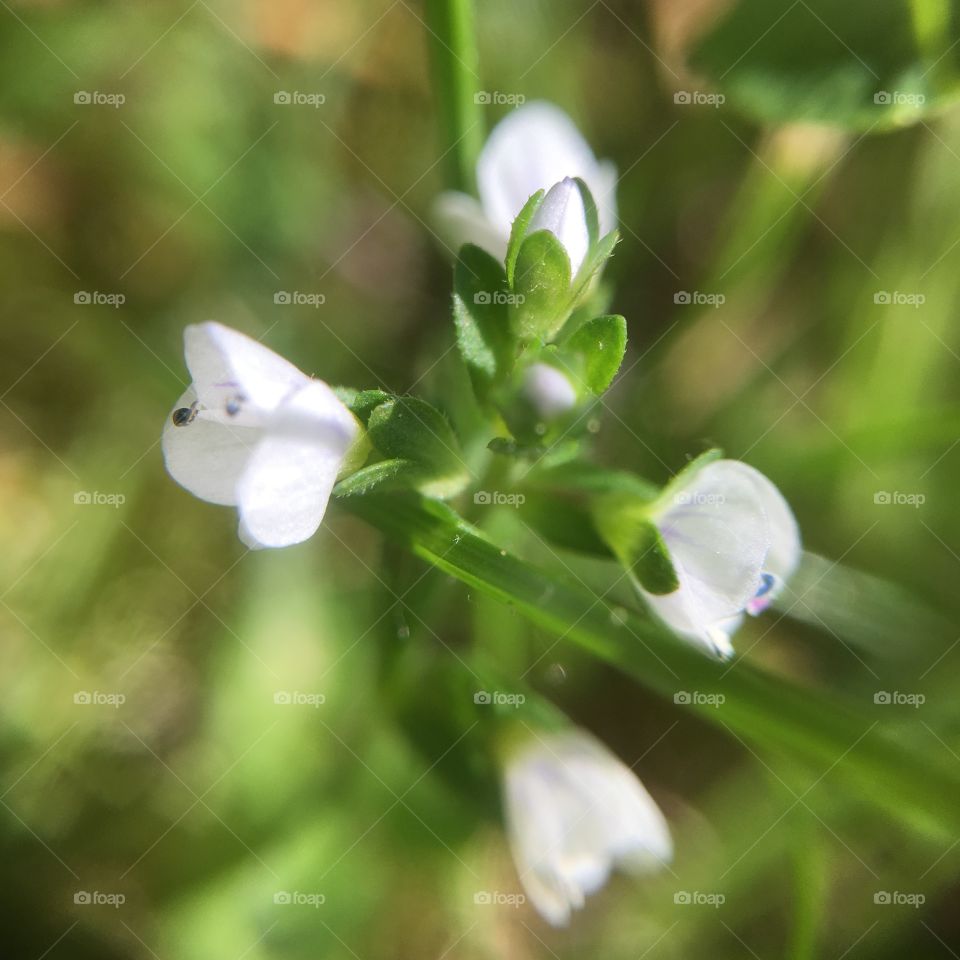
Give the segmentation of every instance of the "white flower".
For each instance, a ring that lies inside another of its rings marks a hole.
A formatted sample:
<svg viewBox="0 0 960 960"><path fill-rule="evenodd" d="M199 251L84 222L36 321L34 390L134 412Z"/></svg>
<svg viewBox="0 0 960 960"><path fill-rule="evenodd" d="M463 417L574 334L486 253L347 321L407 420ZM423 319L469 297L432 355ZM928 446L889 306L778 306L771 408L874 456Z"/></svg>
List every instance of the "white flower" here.
<svg viewBox="0 0 960 960"><path fill-rule="evenodd" d="M719 460L702 467L679 490L672 484L651 517L665 542L681 586L673 593L656 596L641 590L650 608L678 634L702 642L718 655L728 658L733 652L730 637L742 622L742 614L758 615L769 605L799 562L801 550L799 532L792 511L776 487L761 472L737 460Z"/></svg>
<svg viewBox="0 0 960 960"><path fill-rule="evenodd" d="M251 548L284 546L304 541L316 531L323 517L334 484L348 451L361 432L357 421L326 383L313 379L258 342L217 322L188 326L184 331L185 357L193 382L178 402L163 431L162 446L168 472L179 483L199 498L218 504L236 505L240 516L239 536Z"/></svg>
<svg viewBox="0 0 960 960"><path fill-rule="evenodd" d="M538 912L553 925L566 925L572 909L582 908L585 897L602 887L614 867L636 874L654 871L672 859L672 841L663 814L632 771L598 741L584 731L571 729L526 740L507 757L504 787L504 801L511 851L524 889Z"/></svg>
<svg viewBox="0 0 960 960"><path fill-rule="evenodd" d="M456 247L468 242L479 245L500 260L504 259L513 221L529 198L540 189L547 190L567 178L580 177L587 185L597 206L601 236L616 227L616 170L610 161L598 161L570 118L558 108L546 102L531 102L509 113L493 130L480 154L477 164L477 185L479 200L459 192L447 192L438 197L436 214Z"/></svg>
<svg viewBox="0 0 960 960"><path fill-rule="evenodd" d="M523 395L540 418L546 421L552 420L573 408L577 401L576 390L568 378L557 368L543 362L536 362L525 371L521 390Z"/></svg>
<svg viewBox="0 0 960 960"><path fill-rule="evenodd" d="M575 180L566 178L550 187L527 227L527 234L540 230L547 230L556 236L567 253L571 268L571 278L577 275L589 248L589 236L585 209L581 192Z"/></svg>

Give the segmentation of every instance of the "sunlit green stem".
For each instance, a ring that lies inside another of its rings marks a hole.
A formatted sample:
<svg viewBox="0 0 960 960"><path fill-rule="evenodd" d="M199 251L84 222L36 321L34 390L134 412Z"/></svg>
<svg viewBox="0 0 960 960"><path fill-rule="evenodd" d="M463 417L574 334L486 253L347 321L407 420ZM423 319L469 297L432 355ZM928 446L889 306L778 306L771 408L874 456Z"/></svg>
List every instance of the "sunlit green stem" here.
<svg viewBox="0 0 960 960"><path fill-rule="evenodd" d="M433 79L440 130L441 148L447 167L448 184L455 189L472 191L476 158L483 140L483 118L477 95L480 91L477 49L471 0L426 0L425 11Z"/></svg>

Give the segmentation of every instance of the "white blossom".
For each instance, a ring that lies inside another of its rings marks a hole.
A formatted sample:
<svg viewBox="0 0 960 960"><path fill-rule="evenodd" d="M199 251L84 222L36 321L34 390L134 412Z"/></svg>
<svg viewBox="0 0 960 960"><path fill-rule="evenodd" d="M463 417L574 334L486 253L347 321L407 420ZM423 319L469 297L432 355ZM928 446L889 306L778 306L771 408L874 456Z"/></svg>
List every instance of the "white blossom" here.
<svg viewBox="0 0 960 960"><path fill-rule="evenodd" d="M651 516L665 543L681 586L667 595L653 595L641 590L649 606L676 633L702 643L723 658L733 654L731 635L742 624L743 614L758 615L771 603L799 562L801 551L799 531L793 513L774 484L756 469L736 460L719 460L702 467L679 489L671 485Z"/></svg>
<svg viewBox="0 0 960 960"><path fill-rule="evenodd" d="M534 736L513 747L505 763L504 800L510 846L522 885L534 907L552 925L565 925L573 910L583 907L586 896L602 887L614 867L636 874L653 872L672 859L672 843L666 820L635 774L607 748L583 730L573 729Z"/></svg>
<svg viewBox="0 0 960 960"><path fill-rule="evenodd" d="M328 385L313 379L257 341L214 321L187 327L184 333L185 357L193 382L177 403L163 430L162 447L168 473L195 496L213 503L237 506L240 538L251 548L287 546L307 539L319 528L335 481L361 429L357 421Z"/></svg>
<svg viewBox="0 0 960 960"><path fill-rule="evenodd" d="M589 189L597 206L601 236L614 229L617 221L616 198L617 173L610 161L598 161L573 122L562 110L547 102L535 101L520 107L508 114L492 131L478 158L476 174L479 201L464 193L449 191L438 197L436 212L441 225L455 248L468 242L481 246L500 260L504 258L513 222L529 198L540 189L547 191L567 178L581 178Z"/></svg>

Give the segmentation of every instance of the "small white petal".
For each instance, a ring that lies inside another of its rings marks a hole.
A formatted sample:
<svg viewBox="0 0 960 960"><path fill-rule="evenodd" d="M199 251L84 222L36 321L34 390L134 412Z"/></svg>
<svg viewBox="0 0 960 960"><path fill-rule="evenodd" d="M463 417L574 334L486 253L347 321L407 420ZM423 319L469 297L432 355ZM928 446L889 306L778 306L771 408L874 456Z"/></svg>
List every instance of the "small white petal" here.
<svg viewBox="0 0 960 960"><path fill-rule="evenodd" d="M176 426L168 415L162 434L162 449L167 470L176 482L201 499L217 504L236 505L236 486L249 458L263 431L233 424L226 424L197 416L188 425ZM183 395L173 409L188 408L198 399L192 386Z"/></svg>
<svg viewBox="0 0 960 960"><path fill-rule="evenodd" d="M531 365L524 374L522 390L523 394L541 419L548 421L561 415L574 407L577 401L576 391L572 383L561 371L549 364L538 362Z"/></svg>
<svg viewBox="0 0 960 960"><path fill-rule="evenodd" d="M219 323L213 321L187 327L184 332L185 356L199 400L210 410L223 408L227 402L236 398L262 411L272 411L286 397L309 382L309 378L293 365L257 341Z"/></svg>
<svg viewBox="0 0 960 960"><path fill-rule="evenodd" d="M610 230L617 220L609 166L602 170L590 148L571 119L560 108L545 102L535 101L522 106L508 114L492 131L478 159L477 182L480 200L487 217L502 236L508 237L513 221L531 195L556 183L566 177L582 177L597 201L605 231Z"/></svg>
<svg viewBox="0 0 960 960"><path fill-rule="evenodd" d="M328 386L318 381L312 381L280 406L250 458L237 487L241 539L251 547L282 547L303 541L314 533L322 520L345 455L358 431L356 421Z"/></svg>
<svg viewBox="0 0 960 960"><path fill-rule="evenodd" d="M522 884L535 907L552 925L565 925L572 910L582 907L585 897L603 886L615 865L634 873L655 869L671 859L672 845L666 820L632 771L600 743L583 731L573 730L544 735L523 745L508 761L505 780L505 801L511 847Z"/></svg>
<svg viewBox="0 0 960 960"><path fill-rule="evenodd" d="M546 194L528 226L528 234L538 230L548 230L558 238L568 254L571 267L571 276L575 276L583 262L589 247L589 236L583 199L580 189L574 179L566 178L551 187Z"/></svg>

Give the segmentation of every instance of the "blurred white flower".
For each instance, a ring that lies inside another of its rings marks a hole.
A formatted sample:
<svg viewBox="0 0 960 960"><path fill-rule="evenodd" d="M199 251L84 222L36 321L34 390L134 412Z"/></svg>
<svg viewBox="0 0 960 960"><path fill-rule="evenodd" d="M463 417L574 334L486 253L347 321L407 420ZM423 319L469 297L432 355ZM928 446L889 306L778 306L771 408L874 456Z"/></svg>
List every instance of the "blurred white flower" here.
<svg viewBox="0 0 960 960"><path fill-rule="evenodd" d="M552 420L573 408L577 401L576 390L565 374L553 366L542 362L533 363L525 372L522 385L523 395L541 419L547 421Z"/></svg>
<svg viewBox="0 0 960 960"><path fill-rule="evenodd" d="M477 161L477 186L479 201L464 193L449 190L438 197L435 214L455 248L468 242L481 246L500 260L504 259L513 221L529 198L540 189L547 190L567 178L579 177L587 184L597 206L601 236L616 228L616 169L610 161L598 161L570 118L556 106L542 101L535 101L520 107L508 114L491 133Z"/></svg>
<svg viewBox="0 0 960 960"><path fill-rule="evenodd" d="M357 421L327 384L311 378L258 342L217 322L188 326L184 331L185 359L193 381L168 418L161 439L167 470L176 481L202 500L238 507L240 537L250 548L279 547L301 542L314 534L323 517L334 484L349 449L361 432Z"/></svg>
<svg viewBox="0 0 960 960"><path fill-rule="evenodd" d="M538 912L553 925L567 924L572 910L582 908L586 896L602 887L614 866L635 875L654 871L672 859L672 840L663 814L632 771L609 750L583 730L571 729L526 739L507 757L504 785L504 801L511 852L524 889Z"/></svg>
<svg viewBox="0 0 960 960"><path fill-rule="evenodd" d="M641 590L649 606L675 633L703 643L718 656L729 657L734 653L730 637L742 622L743 614L758 615L769 605L799 562L801 551L799 531L792 511L774 484L756 469L736 460L717 460L699 469L679 490L672 485L651 517L665 542L679 580L679 589L667 595L653 595Z"/></svg>

